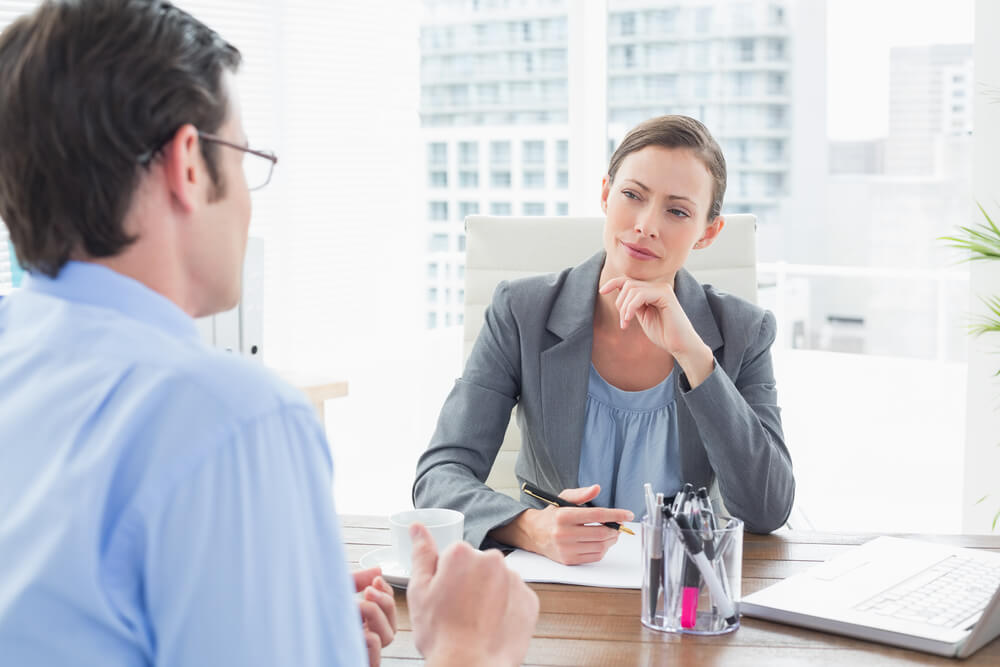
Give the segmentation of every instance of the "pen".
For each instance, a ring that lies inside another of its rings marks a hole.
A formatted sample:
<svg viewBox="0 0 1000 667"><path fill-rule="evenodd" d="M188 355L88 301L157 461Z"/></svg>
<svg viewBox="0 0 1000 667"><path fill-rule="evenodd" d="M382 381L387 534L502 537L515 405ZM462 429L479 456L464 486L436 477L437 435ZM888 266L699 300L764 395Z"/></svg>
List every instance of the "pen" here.
<svg viewBox="0 0 1000 667"><path fill-rule="evenodd" d="M526 494L553 506L564 507L581 507L549 493L548 493L527 482L523 482L521 489ZM616 522L603 522L604 526L626 533L634 536L634 532L627 527Z"/></svg>
<svg viewBox="0 0 1000 667"><path fill-rule="evenodd" d="M705 555L702 542L692 530L687 518L681 514L674 515L670 515L680 530L685 548L707 585L713 600L719 611L729 625L735 625L738 621L738 614L732 602L726 593L722 583L719 579ZM665 510L663 514L667 514L669 510Z"/></svg>

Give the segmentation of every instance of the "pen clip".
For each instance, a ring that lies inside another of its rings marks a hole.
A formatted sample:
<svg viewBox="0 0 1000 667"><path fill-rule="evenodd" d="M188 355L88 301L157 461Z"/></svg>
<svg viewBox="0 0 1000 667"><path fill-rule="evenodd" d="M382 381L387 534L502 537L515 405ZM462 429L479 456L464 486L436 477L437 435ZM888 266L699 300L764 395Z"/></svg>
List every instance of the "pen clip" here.
<svg viewBox="0 0 1000 667"><path fill-rule="evenodd" d="M527 483L523 483L521 489L525 494L537 499L549 505L553 506L558 507L558 504L548 499L542 497L534 493L529 489L527 487Z"/></svg>

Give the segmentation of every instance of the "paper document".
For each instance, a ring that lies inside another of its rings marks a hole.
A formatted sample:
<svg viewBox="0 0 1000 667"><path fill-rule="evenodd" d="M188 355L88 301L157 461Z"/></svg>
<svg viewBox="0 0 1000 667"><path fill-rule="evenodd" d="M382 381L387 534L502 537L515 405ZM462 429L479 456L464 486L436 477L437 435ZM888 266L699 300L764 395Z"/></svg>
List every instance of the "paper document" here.
<svg viewBox="0 0 1000 667"><path fill-rule="evenodd" d="M642 580L642 557L640 523L634 522L625 524L635 532L635 536L621 533L616 543L600 562L571 566L560 564L538 554L518 549L508 555L505 560L508 567L519 574L527 582L559 583L586 586L640 589Z"/></svg>

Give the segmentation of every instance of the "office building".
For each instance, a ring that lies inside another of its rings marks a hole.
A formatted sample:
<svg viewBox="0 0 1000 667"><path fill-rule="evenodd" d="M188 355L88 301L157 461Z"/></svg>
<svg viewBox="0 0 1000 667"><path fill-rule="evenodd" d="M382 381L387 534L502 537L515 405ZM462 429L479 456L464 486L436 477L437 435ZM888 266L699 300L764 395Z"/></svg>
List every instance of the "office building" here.
<svg viewBox="0 0 1000 667"><path fill-rule="evenodd" d="M608 0L607 5L607 128L608 156L630 127L646 118L667 113L687 114L704 121L722 144L729 166L726 212L754 212L760 219L760 254L763 259L779 259L800 237L787 233L797 216L821 206L826 168L824 3L820 0L690 0L667 2L651 0ZM461 325L464 276L464 217L469 214L562 215L569 212L569 0L534 2L511 0L426 0L421 29L421 121L425 157L427 327Z"/></svg>
<svg viewBox="0 0 1000 667"><path fill-rule="evenodd" d="M973 49L971 44L921 46L918 47L892 48L890 58L890 105L889 134L886 146L886 170L889 174L912 175L944 175L957 164L968 161L972 157L960 139L972 133L974 88ZM959 155L955 157L956 137Z"/></svg>
<svg viewBox="0 0 1000 667"><path fill-rule="evenodd" d="M881 174L885 172L885 139L875 139L871 140L851 141L831 141L829 147L829 174L833 175L852 174Z"/></svg>

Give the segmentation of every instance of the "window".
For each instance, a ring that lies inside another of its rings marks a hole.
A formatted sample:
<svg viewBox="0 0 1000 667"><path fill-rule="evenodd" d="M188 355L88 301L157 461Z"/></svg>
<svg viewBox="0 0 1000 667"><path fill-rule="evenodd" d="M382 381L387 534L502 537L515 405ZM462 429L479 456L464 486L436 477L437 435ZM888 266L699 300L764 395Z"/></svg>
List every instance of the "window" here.
<svg viewBox="0 0 1000 667"><path fill-rule="evenodd" d="M427 289L427 298L428 302L433 304L438 302L438 290L435 286Z"/></svg>
<svg viewBox="0 0 1000 667"><path fill-rule="evenodd" d="M439 266L436 262L432 262L427 264L427 274L428 278L433 279L437 279L439 270Z"/></svg>
<svg viewBox="0 0 1000 667"><path fill-rule="evenodd" d="M769 39L767 42L767 59L770 61L783 61L785 58L785 41L781 39Z"/></svg>
<svg viewBox="0 0 1000 667"><path fill-rule="evenodd" d="M568 140L558 140L556 143L556 162L561 165L568 164L569 160Z"/></svg>
<svg viewBox="0 0 1000 667"><path fill-rule="evenodd" d="M433 188L443 188L447 187L447 171L431 171L429 174L429 186Z"/></svg>
<svg viewBox="0 0 1000 667"><path fill-rule="evenodd" d="M569 170L562 169L557 172L557 188L562 189L568 189L569 181Z"/></svg>
<svg viewBox="0 0 1000 667"><path fill-rule="evenodd" d="M768 19L771 26L781 26L784 22L784 8L779 5L775 5L771 4L768 9Z"/></svg>
<svg viewBox="0 0 1000 667"><path fill-rule="evenodd" d="M632 12L618 15L618 34L622 36L630 36L635 34L636 30L636 15Z"/></svg>
<svg viewBox="0 0 1000 667"><path fill-rule="evenodd" d="M556 202L556 215L563 216L567 216L569 213L569 206L568 202Z"/></svg>
<svg viewBox="0 0 1000 667"><path fill-rule="evenodd" d="M490 155L491 163L495 165L505 165L510 163L511 159L511 141L492 141L490 144Z"/></svg>
<svg viewBox="0 0 1000 667"><path fill-rule="evenodd" d="M427 329L433 329L437 327L437 312L427 312Z"/></svg>
<svg viewBox="0 0 1000 667"><path fill-rule="evenodd" d="M490 202L490 214L500 216L511 215L512 211L511 202Z"/></svg>
<svg viewBox="0 0 1000 667"><path fill-rule="evenodd" d="M465 268L464 264L458 264L456 271L456 276L458 280L464 279L465 275Z"/></svg>
<svg viewBox="0 0 1000 667"><path fill-rule="evenodd" d="M782 95L787 94L785 75L782 73L772 72L767 74L767 93L774 95Z"/></svg>
<svg viewBox="0 0 1000 667"><path fill-rule="evenodd" d="M695 10L695 31L698 33L705 33L709 31L711 26L713 11L711 7L700 7Z"/></svg>
<svg viewBox="0 0 1000 667"><path fill-rule="evenodd" d="M646 97L649 99L674 98L677 94L677 76L672 74L659 74L645 77Z"/></svg>
<svg viewBox="0 0 1000 667"><path fill-rule="evenodd" d="M445 326L447 327L452 325L452 314L451 312L447 312L446 314L445 312Z"/></svg>
<svg viewBox="0 0 1000 667"><path fill-rule="evenodd" d="M544 163L545 156L544 145L544 141L534 140L523 141L523 147L522 160L524 164L539 164Z"/></svg>
<svg viewBox="0 0 1000 667"><path fill-rule="evenodd" d="M478 142L473 142L463 141L458 143L459 153L459 163L462 165L478 165Z"/></svg>
<svg viewBox="0 0 1000 667"><path fill-rule="evenodd" d="M545 216L545 204L542 202L525 202L522 206L523 215L530 216Z"/></svg>
<svg viewBox="0 0 1000 667"><path fill-rule="evenodd" d="M479 186L478 171L463 170L459 172L459 186L462 188L474 188Z"/></svg>
<svg viewBox="0 0 1000 667"><path fill-rule="evenodd" d="M479 202L459 202L458 206L459 216L459 220L464 220L467 216L479 214Z"/></svg>
<svg viewBox="0 0 1000 667"><path fill-rule="evenodd" d="M443 233L434 233L429 238L429 250L432 252L447 252L449 248L449 242L448 235Z"/></svg>
<svg viewBox="0 0 1000 667"><path fill-rule="evenodd" d="M458 289L457 292L457 302L459 305L464 304L465 293L465 289Z"/></svg>
<svg viewBox="0 0 1000 667"><path fill-rule="evenodd" d="M538 170L530 170L526 169L523 173L523 187L532 189L543 188L545 184L544 171Z"/></svg>
<svg viewBox="0 0 1000 667"><path fill-rule="evenodd" d="M741 39L737 41L737 60L740 62L750 62L754 61L755 43L754 39Z"/></svg>
<svg viewBox="0 0 1000 667"><path fill-rule="evenodd" d="M461 253L466 251L466 235L463 233L458 235L458 249Z"/></svg>
<svg viewBox="0 0 1000 667"><path fill-rule="evenodd" d="M442 166L447 164L447 144L444 142L433 142L428 144L428 163L433 166Z"/></svg>
<svg viewBox="0 0 1000 667"><path fill-rule="evenodd" d="M491 172L491 186L494 188L511 188L511 171L495 171L497 170Z"/></svg>
<svg viewBox="0 0 1000 667"><path fill-rule="evenodd" d="M443 221L448 219L448 203L445 201L431 201L429 204L429 219L432 221Z"/></svg>

